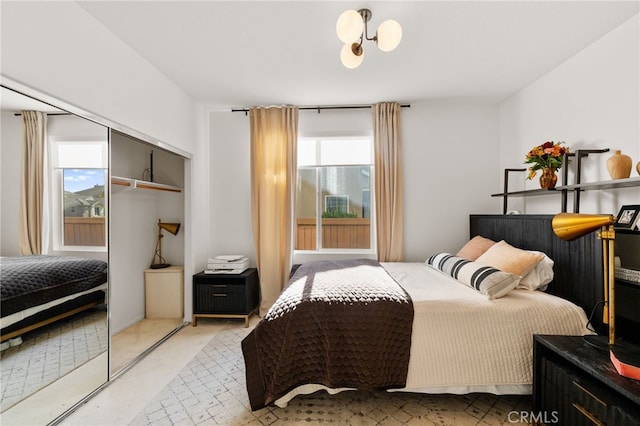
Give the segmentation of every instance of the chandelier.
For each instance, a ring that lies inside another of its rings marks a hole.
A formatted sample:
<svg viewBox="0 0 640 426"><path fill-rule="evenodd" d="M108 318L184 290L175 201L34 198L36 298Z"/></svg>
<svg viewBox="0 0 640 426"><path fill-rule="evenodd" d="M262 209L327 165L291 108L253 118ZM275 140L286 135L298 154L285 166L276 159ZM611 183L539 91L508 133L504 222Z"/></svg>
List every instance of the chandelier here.
<svg viewBox="0 0 640 426"><path fill-rule="evenodd" d="M394 50L400 43L402 36L402 29L399 23L394 20L385 20L377 29L376 34L372 37L368 37L367 25L373 13L368 9L362 9L358 10L348 10L342 13L337 21L336 28L337 35L344 44L340 56L342 63L345 67L352 69L357 68L362 62L364 58L364 51L362 46L364 39L375 41L379 49L386 52Z"/></svg>

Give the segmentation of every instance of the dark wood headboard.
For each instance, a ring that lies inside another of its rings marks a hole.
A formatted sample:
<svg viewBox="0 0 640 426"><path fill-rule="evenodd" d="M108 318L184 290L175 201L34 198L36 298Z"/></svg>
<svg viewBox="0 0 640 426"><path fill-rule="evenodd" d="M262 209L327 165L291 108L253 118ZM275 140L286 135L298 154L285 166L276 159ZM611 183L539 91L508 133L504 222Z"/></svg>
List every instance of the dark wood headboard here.
<svg viewBox="0 0 640 426"><path fill-rule="evenodd" d="M554 261L554 279L546 291L571 301L584 309L588 317L596 305L603 300L603 282L602 243L594 232L570 242L562 240L555 235L551 227L552 215L470 215L470 237L478 235L497 241L504 240L515 247L544 252ZM602 330L602 306L599 305L593 319L596 330Z"/></svg>

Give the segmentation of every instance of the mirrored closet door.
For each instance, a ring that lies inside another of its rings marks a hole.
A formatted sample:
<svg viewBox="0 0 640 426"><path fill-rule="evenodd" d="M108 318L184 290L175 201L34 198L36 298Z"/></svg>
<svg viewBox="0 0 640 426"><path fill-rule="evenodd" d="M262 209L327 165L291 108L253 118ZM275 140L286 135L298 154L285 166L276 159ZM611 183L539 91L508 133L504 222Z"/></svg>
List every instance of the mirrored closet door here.
<svg viewBox="0 0 640 426"><path fill-rule="evenodd" d="M1 220L2 351L0 355L2 378L1 417L8 424L40 424L54 419L108 380L108 251L107 247L108 223L108 128L6 88L1 87ZM28 233L20 232L21 226L29 229Z"/></svg>
<svg viewBox="0 0 640 426"><path fill-rule="evenodd" d="M3 261L20 263L28 257L35 260L16 273L18 283L34 281L35 271L43 268L43 261L51 259L73 260L91 268L87 276L68 271L61 273L83 283L82 288L71 288L63 294L24 296L21 303L14 303L19 290L8 288L6 277L2 276L2 351L0 361L2 375L1 418L8 424L45 424L58 419L69 409L133 364L151 348L184 326L184 209L184 157L111 127L109 121L91 116L91 120L66 112L64 102L38 101L33 91L2 85L0 96L2 111L0 157L1 166L0 255ZM46 158L43 166L26 166L26 175L33 175L34 170L43 170L43 212L40 231L44 257L22 255L20 226L21 184L25 171L22 158L25 116L42 128ZM177 295L166 300L167 289ZM24 300L32 300L34 306L26 306ZM3 274L11 268L2 267Z"/></svg>

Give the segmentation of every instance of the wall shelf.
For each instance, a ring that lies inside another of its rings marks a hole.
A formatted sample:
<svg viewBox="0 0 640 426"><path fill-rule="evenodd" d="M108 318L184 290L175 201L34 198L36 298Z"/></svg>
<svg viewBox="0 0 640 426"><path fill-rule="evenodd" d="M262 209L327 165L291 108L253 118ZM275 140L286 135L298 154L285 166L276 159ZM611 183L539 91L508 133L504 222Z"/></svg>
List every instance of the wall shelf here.
<svg viewBox="0 0 640 426"><path fill-rule="evenodd" d="M119 192L132 190L136 189L153 190L168 192L180 193L182 192L182 188L171 185L169 185L123 177L111 176L111 184L114 192Z"/></svg>
<svg viewBox="0 0 640 426"><path fill-rule="evenodd" d="M492 197L515 196L524 196L522 197L556 194L560 193L564 190L572 191L577 190L585 191L590 190L596 190L613 189L640 186L640 176L622 179L601 181L586 183L567 185L558 186L552 189L539 189L516 191L491 194Z"/></svg>
<svg viewBox="0 0 640 426"><path fill-rule="evenodd" d="M578 190L577 189L584 191L589 190L595 190L614 189L640 186L640 176L638 177L633 177L622 179L601 181L569 185L563 186L556 189Z"/></svg>
<svg viewBox="0 0 640 426"><path fill-rule="evenodd" d="M575 157L576 161L576 179L577 183L573 184L558 186L552 189L538 189L515 191L508 191L508 172L515 171L526 171L526 169L505 169L504 191L500 193L491 194L492 197L503 197L504 201L503 206L503 214L507 214L507 203L508 197L518 197L541 196L556 194L562 194L562 212L567 212L567 200L569 191L574 193L574 214L579 212L580 193L589 190L601 190L625 188L636 187L640 187L640 177L631 177L623 179L599 181L584 183L580 183L581 171L581 159L591 154L608 152L609 148L599 150L578 150L574 153L567 154L567 157ZM565 166L563 177L566 183L568 174ZM566 157L564 163L568 164Z"/></svg>

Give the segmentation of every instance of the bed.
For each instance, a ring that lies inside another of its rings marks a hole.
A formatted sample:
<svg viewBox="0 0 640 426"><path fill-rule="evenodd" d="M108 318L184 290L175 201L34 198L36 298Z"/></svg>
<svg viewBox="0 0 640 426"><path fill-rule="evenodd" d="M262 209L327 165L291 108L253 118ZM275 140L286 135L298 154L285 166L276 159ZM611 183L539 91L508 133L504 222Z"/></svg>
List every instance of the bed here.
<svg viewBox="0 0 640 426"><path fill-rule="evenodd" d="M54 256L34 255L15 257L0 257L0 306L1 342L15 338L26 332L106 302L107 263L99 260L67 256Z"/></svg>
<svg viewBox="0 0 640 426"><path fill-rule="evenodd" d="M283 407L298 394L307 394L323 389L330 393L353 389L440 393L487 392L497 394L530 394L532 379L532 346L534 334L588 334L586 312L594 302L583 295L597 290L597 274L574 282L572 271L588 272L597 262L591 261L596 241L591 237L573 244L555 240L550 227L551 216L523 216L515 218L496 216L471 216L471 236L500 242L551 262L553 278L532 288L522 285L522 276L478 263L492 254L501 262L502 252L493 247L473 261L449 253L437 253L425 262L409 263L379 263L369 260L313 262L299 266L276 303L242 342L250 404L253 411L272 404ZM583 294L582 300L571 299L573 294Z"/></svg>

